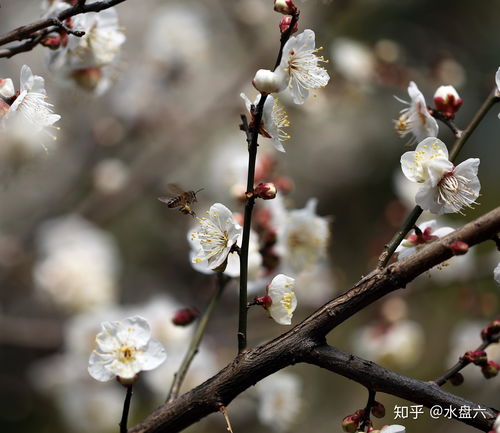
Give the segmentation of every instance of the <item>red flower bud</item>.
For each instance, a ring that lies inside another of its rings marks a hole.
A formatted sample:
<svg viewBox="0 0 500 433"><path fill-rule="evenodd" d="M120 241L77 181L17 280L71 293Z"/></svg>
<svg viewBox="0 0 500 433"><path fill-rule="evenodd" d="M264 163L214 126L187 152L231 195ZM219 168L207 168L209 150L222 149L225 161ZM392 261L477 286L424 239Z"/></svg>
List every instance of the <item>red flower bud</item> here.
<svg viewBox="0 0 500 433"><path fill-rule="evenodd" d="M455 114L458 110L462 104L462 100L459 96L456 90L451 86L440 86L437 90L434 96L434 102L437 109L440 112L444 115L449 118L453 118Z"/></svg>
<svg viewBox="0 0 500 433"><path fill-rule="evenodd" d="M485 341L490 340L490 338L497 335L500 331L500 319L497 319L493 321L486 327L481 331L481 336L484 342Z"/></svg>
<svg viewBox="0 0 500 433"><path fill-rule="evenodd" d="M261 198L265 200L273 199L276 197L277 191L276 186L272 183L259 183L255 189L254 190L254 195Z"/></svg>
<svg viewBox="0 0 500 433"><path fill-rule="evenodd" d="M277 12L287 15L293 15L297 13L298 11L297 7L294 5L293 0L274 0L274 10Z"/></svg>
<svg viewBox="0 0 500 433"><path fill-rule="evenodd" d="M179 326L186 326L192 323L199 315L199 311L194 308L184 308L175 312L172 321L173 324Z"/></svg>
<svg viewBox="0 0 500 433"><path fill-rule="evenodd" d="M481 369L483 376L487 379L497 376L498 372L500 369L500 365L497 363L493 361L489 361L487 364L482 366Z"/></svg>
<svg viewBox="0 0 500 433"><path fill-rule="evenodd" d="M464 354L463 359L467 361L476 365L482 365L480 366L486 365L488 361L486 352L483 350L477 350L473 351L469 351Z"/></svg>
<svg viewBox="0 0 500 433"><path fill-rule="evenodd" d="M375 401L373 407L372 405L371 411L372 415L377 418L382 418L384 417L386 412L385 409L384 405L379 402Z"/></svg>
<svg viewBox="0 0 500 433"><path fill-rule="evenodd" d="M454 256L455 255L462 255L467 253L469 248L468 244L462 241L458 241L454 242L449 246Z"/></svg>
<svg viewBox="0 0 500 433"><path fill-rule="evenodd" d="M256 304L259 305L264 306L262 307L267 308L271 306L272 304L272 299L270 296L266 295L263 296L255 299Z"/></svg>
<svg viewBox="0 0 500 433"><path fill-rule="evenodd" d="M345 432L350 433L356 433L359 423L359 418L355 415L350 415L345 417L342 421L342 428Z"/></svg>
<svg viewBox="0 0 500 433"><path fill-rule="evenodd" d="M449 382L454 386L458 386L462 384L464 382L464 378L462 374L457 372L449 378Z"/></svg>
<svg viewBox="0 0 500 433"><path fill-rule="evenodd" d="M281 33L285 33L289 28L292 20L292 16L286 15L288 16L283 17L279 24L280 31ZM291 34L296 33L298 30L298 22L295 22L294 26L292 30Z"/></svg>

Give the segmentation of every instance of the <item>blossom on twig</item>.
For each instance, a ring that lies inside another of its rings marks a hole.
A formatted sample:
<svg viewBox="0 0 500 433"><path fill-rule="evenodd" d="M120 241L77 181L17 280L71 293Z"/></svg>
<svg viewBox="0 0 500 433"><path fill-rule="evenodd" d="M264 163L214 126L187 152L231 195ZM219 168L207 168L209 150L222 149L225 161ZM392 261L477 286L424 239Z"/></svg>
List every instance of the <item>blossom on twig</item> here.
<svg viewBox="0 0 500 433"><path fill-rule="evenodd" d="M294 287L295 279L282 274L275 276L266 289L267 295L271 300L271 304L266 308L272 318L279 324L286 325L290 325L294 310L296 309L297 303Z"/></svg>
<svg viewBox="0 0 500 433"><path fill-rule="evenodd" d="M90 376L99 381L107 381L116 377L124 384L134 381L140 372L154 369L164 362L167 356L164 348L157 340L151 339L151 330L147 321L142 316L133 316L122 321L108 322L101 323L102 330L96 337L97 347L90 356L88 369Z"/></svg>
<svg viewBox="0 0 500 433"><path fill-rule="evenodd" d="M419 250L424 245L435 240L435 239L443 237L454 231L454 229L450 227L443 227L437 228L437 224L436 220L431 220L423 223L418 226L418 232L411 234L404 240L400 244L395 251L398 255L398 259L405 258Z"/></svg>

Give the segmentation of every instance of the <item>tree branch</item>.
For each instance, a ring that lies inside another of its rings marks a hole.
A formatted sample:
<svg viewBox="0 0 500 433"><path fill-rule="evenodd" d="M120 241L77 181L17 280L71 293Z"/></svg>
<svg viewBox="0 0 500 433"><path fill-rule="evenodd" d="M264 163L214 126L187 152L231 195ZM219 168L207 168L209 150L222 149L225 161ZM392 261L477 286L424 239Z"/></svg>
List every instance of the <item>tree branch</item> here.
<svg viewBox="0 0 500 433"><path fill-rule="evenodd" d="M389 293L403 287L419 275L453 256L449 245L458 240L465 242L470 246L489 240L500 231L500 206L447 236L439 239L425 246L418 252L383 269L376 269L344 294L329 302L292 329L271 342L240 354L226 367L206 382L172 402L161 406L142 422L131 429L128 433L142 433L177 432L211 413L219 410L220 406L226 406L239 394L262 379L287 366L300 362L312 362L311 353L324 346L326 335L334 328L360 310ZM437 388L436 384L415 382L410 379L402 380L403 376L392 376L395 382L402 381L396 394L417 403L429 405L438 404L455 405L466 401L440 390L431 392ZM481 422L481 429L487 431L492 424L493 411L489 410L487 421ZM375 380L382 379L371 378L377 385L374 390L388 392ZM373 369L386 377L388 370ZM420 393L415 395L413 388L418 384L416 388ZM325 353L320 351L318 357Z"/></svg>

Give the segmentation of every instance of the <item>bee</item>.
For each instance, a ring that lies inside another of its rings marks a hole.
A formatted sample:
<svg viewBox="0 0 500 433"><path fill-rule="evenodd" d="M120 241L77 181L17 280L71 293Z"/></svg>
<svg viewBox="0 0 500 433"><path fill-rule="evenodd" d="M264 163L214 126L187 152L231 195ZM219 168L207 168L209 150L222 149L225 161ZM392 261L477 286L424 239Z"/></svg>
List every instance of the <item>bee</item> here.
<svg viewBox="0 0 500 433"><path fill-rule="evenodd" d="M158 199L162 202L166 203L169 208L179 208L178 210L185 215L190 215L194 218L196 216L195 212L191 209L191 204L198 201L197 200L196 194L204 189L204 187L196 191L191 190L187 191L184 190L175 184L170 184L166 186L168 191L171 195L171 197L159 197Z"/></svg>

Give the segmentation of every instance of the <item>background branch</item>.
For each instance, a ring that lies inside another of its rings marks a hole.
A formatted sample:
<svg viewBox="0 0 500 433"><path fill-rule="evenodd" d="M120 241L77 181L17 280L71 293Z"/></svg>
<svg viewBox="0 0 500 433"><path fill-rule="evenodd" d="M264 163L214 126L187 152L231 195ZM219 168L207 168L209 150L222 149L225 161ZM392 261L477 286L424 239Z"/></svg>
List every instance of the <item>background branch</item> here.
<svg viewBox="0 0 500 433"><path fill-rule="evenodd" d="M221 405L226 406L239 394L260 380L287 366L300 362L317 363L323 362L327 366L326 357L342 354L325 348L325 337L328 332L366 306L387 294L402 287L419 275L453 256L449 245L458 240L465 242L470 246L489 240L500 231L500 206L447 236L437 240L424 247L418 252L383 269L376 269L347 292L326 304L291 330L267 344L242 353L230 364L209 380L171 403L161 406L142 422L130 430L131 433L177 432L192 424L208 414L218 411ZM390 376L389 371L370 363L371 369L368 375L364 375L364 381L373 380L376 386L364 384L375 391L390 392L382 383L389 376L398 386L395 394L414 402L428 406L436 404L452 405L473 404L441 390L432 382L425 383L398 376ZM488 410L488 418L483 421L476 419L474 425L486 431L491 427L494 415L493 410ZM317 353L316 359L311 353Z"/></svg>

